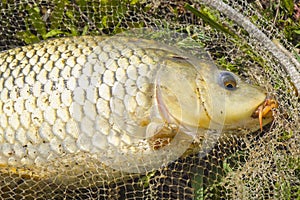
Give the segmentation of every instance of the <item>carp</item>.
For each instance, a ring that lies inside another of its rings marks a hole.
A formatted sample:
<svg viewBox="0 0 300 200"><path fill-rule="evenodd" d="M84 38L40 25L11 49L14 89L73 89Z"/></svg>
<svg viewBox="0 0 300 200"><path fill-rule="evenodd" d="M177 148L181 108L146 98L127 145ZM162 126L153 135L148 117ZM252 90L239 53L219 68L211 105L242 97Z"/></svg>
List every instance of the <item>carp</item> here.
<svg viewBox="0 0 300 200"><path fill-rule="evenodd" d="M103 169L112 168L114 172L141 173L158 167L181 156L195 140L197 142L206 133L207 138L211 133L226 134L237 134L244 131L255 131L273 120L272 109L277 107L276 101L268 96L264 90L246 83L233 73L221 70L210 60L198 58L181 49L152 40L121 36L108 37L98 36L81 36L77 37L54 39L5 51L0 53L0 166L10 172L38 178L59 176L60 172L66 174L60 179L66 182L69 176L86 171L91 171L98 167ZM112 172L110 175L116 177Z"/></svg>

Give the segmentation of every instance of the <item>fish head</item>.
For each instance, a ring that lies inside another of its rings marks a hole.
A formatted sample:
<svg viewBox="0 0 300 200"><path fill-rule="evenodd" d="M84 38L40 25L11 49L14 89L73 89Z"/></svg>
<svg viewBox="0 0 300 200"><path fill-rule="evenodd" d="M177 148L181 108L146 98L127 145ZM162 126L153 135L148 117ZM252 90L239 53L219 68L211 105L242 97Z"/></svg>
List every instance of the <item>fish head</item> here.
<svg viewBox="0 0 300 200"><path fill-rule="evenodd" d="M208 115L211 116L211 120L218 124L222 124L222 128L224 132L227 132L243 130L254 131L260 128L262 130L263 126L269 123L273 120L272 109L278 107L277 101L268 95L266 91L259 87L247 83L243 81L235 74L227 71L216 70L213 76L209 77L208 82L209 80L214 84L206 84L206 93L204 89L202 96L208 99L206 104L203 104L206 108Z"/></svg>
<svg viewBox="0 0 300 200"><path fill-rule="evenodd" d="M187 59L175 59L173 58L160 70L157 81L156 96L160 111L164 119L168 122L172 123L176 122L186 130L194 131L198 129L218 129L225 133L237 132L246 130L249 131L254 131L269 123L273 120L272 112L272 108L276 108L278 105L275 99L269 97L264 90L256 86L247 83L243 81L236 75L228 71L219 70L212 62L202 62L200 67L195 67L195 63Z"/></svg>

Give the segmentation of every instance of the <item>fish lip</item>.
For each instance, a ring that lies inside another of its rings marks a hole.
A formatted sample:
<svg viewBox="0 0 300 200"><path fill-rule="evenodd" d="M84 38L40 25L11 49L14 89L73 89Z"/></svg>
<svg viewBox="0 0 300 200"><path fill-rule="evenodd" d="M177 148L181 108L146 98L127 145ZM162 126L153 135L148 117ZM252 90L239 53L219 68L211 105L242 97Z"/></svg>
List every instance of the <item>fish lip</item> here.
<svg viewBox="0 0 300 200"><path fill-rule="evenodd" d="M271 96L268 95L263 102L259 105L258 106L254 112L252 113L251 117L256 118L258 118L260 112L264 111L266 111L262 113L262 117L272 117L272 109L274 108L278 108L278 104L275 98Z"/></svg>
<svg viewBox="0 0 300 200"><path fill-rule="evenodd" d="M260 119L259 120L260 128L262 132L262 128L263 124L262 120L266 118L273 118L273 108L278 108L278 104L275 98L271 96L267 95L265 99L256 109L252 114L251 117L256 118Z"/></svg>

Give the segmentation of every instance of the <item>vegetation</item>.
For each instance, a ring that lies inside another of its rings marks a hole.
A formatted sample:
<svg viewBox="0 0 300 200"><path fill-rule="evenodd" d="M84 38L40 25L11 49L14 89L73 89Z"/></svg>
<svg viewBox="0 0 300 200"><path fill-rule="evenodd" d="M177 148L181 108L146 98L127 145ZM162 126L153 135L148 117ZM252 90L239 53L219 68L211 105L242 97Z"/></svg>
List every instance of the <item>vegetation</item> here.
<svg viewBox="0 0 300 200"><path fill-rule="evenodd" d="M279 28L279 30L281 30L285 37L287 39L294 45L299 48L300 42L300 22L299 24L300 16L300 1L296 0L278 0L274 1L268 0L266 1L257 1L253 2L253 4L257 9L269 22L274 24L275 27Z"/></svg>
<svg viewBox="0 0 300 200"><path fill-rule="evenodd" d="M131 20L131 22L126 21L126 17L135 17L126 15L131 10L143 9L146 11L151 8L141 6L141 0L126 0L127 4L119 4L120 0L102 0L97 3L90 0L54 0L52 4L46 6L31 4L20 4L20 11L25 10L27 14L24 19L24 30L19 31L16 36L21 40L27 44L33 43L50 38L63 36L96 35L103 33L108 34L120 33L124 29L130 27L135 28L144 26L144 22ZM264 1L252 1L252 5L271 23L278 27L282 34L297 48L299 54L300 42L300 2L295 0L280 0L276 1L266 0ZM218 22L219 17L217 13L205 7L198 9L194 8L191 4L185 3L183 8L202 20L207 24L218 31L231 36L233 43L239 44L236 34ZM194 178L194 186L196 197L195 199L203 199L205 192L209 190L217 195L225 189L221 182L216 183L210 187L206 188L203 187L203 177L201 171ZM237 168L236 166L244 162L245 152L241 151L234 154L227 158L223 162L222 169L225 175L231 172ZM221 55L217 60L218 64L226 69L237 73L244 57L241 57L234 63L229 62L226 56ZM300 197L300 190L288 182L276 183L276 188L287 192L283 195L287 199L293 197L291 192L296 192ZM247 44L242 44L241 48L244 54L262 66L264 65L264 61L255 54ZM299 159L289 158L289 162L291 166L291 170L298 169L294 171L300 176L300 164ZM144 187L149 187L150 180L154 175L153 171L140 179L140 184ZM282 136L281 140L286 140L293 136L293 132L284 132ZM180 9L174 8L174 14L179 18ZM236 162L239 158L244 158L237 163ZM297 58L300 62L300 57L296 55ZM51 8L50 14L47 8Z"/></svg>

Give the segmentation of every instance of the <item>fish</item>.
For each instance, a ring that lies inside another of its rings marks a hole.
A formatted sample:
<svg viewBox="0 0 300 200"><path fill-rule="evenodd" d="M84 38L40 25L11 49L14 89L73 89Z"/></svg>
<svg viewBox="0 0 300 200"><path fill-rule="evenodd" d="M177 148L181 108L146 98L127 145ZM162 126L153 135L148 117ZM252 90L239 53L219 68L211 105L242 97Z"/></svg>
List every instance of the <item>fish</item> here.
<svg viewBox="0 0 300 200"><path fill-rule="evenodd" d="M22 47L11 49L0 53L0 166L1 172L39 179L61 180L64 184L73 183L75 179L88 175L82 173L93 171L98 174L98 180L107 180L103 176L116 177L124 173L140 173L158 168L182 155L194 141L199 142L201 137L217 134L235 134L257 130L273 120L272 110L278 106L277 102L262 89L244 82L232 72L221 70L208 58L199 58L177 47L149 39L117 35L109 37L105 36L82 36L53 39ZM109 173L100 173L98 168L105 171L111 169Z"/></svg>

